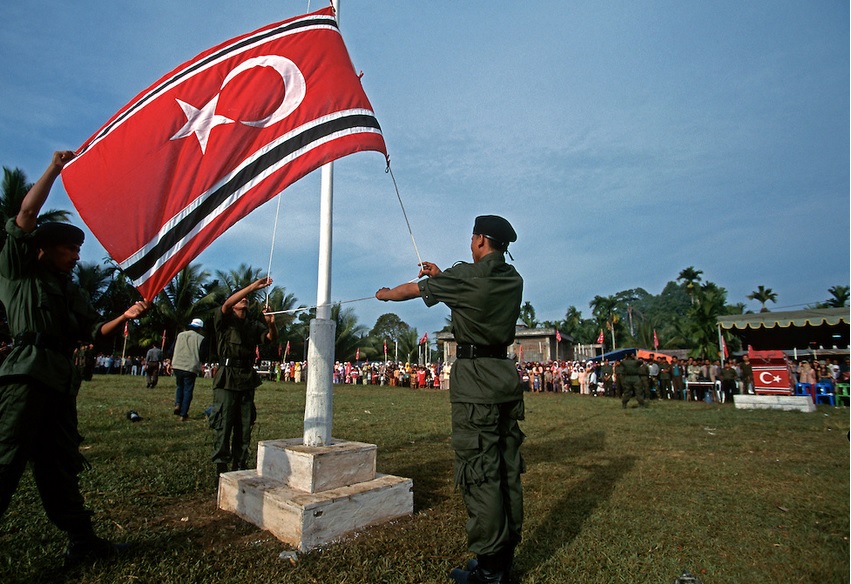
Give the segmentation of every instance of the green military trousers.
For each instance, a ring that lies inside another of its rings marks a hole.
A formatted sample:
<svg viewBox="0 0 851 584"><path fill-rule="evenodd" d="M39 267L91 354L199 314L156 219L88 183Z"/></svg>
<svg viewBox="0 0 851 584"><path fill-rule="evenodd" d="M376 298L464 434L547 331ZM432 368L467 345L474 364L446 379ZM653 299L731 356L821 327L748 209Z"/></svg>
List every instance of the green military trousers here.
<svg viewBox="0 0 851 584"><path fill-rule="evenodd" d="M210 425L214 432L214 445L212 461L217 464L227 464L231 470L241 470L247 468L252 429L256 418L256 410L254 402L255 390L253 389L239 391L216 388L214 392L214 403L210 419Z"/></svg>
<svg viewBox="0 0 851 584"><path fill-rule="evenodd" d="M32 464L33 475L48 518L72 538L84 538L93 533L91 523L91 512L84 507L84 500L79 487L78 476L87 464L78 450L82 440L77 427L76 396L57 391L30 380L0 385L0 517L4 514L16 489L28 462Z"/></svg>
<svg viewBox="0 0 851 584"><path fill-rule="evenodd" d="M631 397L635 396L642 407L644 405L645 395L645 387L643 382L639 376L622 376L622 383L623 390L622 395L622 402L625 407Z"/></svg>
<svg viewBox="0 0 851 584"><path fill-rule="evenodd" d="M520 541L523 518L523 499L520 475L526 470L519 448L525 437L518 424L525 414L523 400L500 404L452 403L452 447L455 452L455 483L461 490L468 514L467 529L469 551L479 555L492 555L508 549L513 550Z"/></svg>

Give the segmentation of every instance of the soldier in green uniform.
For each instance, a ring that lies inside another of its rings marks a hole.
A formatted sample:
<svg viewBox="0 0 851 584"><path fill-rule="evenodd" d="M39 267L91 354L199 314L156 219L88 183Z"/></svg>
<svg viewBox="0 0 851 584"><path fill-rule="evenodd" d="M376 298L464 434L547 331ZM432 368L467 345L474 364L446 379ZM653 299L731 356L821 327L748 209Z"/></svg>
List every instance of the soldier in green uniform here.
<svg viewBox="0 0 851 584"><path fill-rule="evenodd" d="M62 223L46 223L36 229L37 217L53 184L63 168L75 155L69 151L55 153L49 167L24 198L19 212L5 224L7 239L0 255L0 299L5 307L14 342L11 351L0 368L0 516L4 513L29 461L48 518L70 537L65 559L70 563L106 557L115 553L119 548L95 535L91 519L92 513L85 508L77 479L86 464L79 450L81 439L77 425L76 397L81 384L80 370L73 363L73 351L80 341L93 342L98 335L107 335L122 329L126 321L141 316L151 305L139 301L117 318L106 321L94 310L84 293L71 281L71 273L78 260L84 234L78 227Z"/></svg>
<svg viewBox="0 0 851 584"><path fill-rule="evenodd" d="M607 359L603 359L600 369L600 377L601 377L605 395L611 397L613 396L613 374L614 372L613 367Z"/></svg>
<svg viewBox="0 0 851 584"><path fill-rule="evenodd" d="M254 402L255 390L262 382L253 366L257 344L277 341L277 328L274 322L274 315L264 315L265 325L249 318L249 296L272 284L272 279L267 277L259 279L231 295L214 315L214 324L219 366L213 381L214 403L210 417L210 425L215 434L212 459L216 466L216 476L229 470L243 470L247 467L252 429L256 418L256 410Z"/></svg>
<svg viewBox="0 0 851 584"><path fill-rule="evenodd" d="M658 377L659 381L659 399L672 399L673 395L672 376L672 364L665 359L659 359L659 373Z"/></svg>
<svg viewBox="0 0 851 584"><path fill-rule="evenodd" d="M628 403L633 395L637 398L640 407L645 407L643 383L641 377L641 369L642 363L637 360L633 354L629 354L621 362L617 373L618 383L622 390L622 407L626 409Z"/></svg>
<svg viewBox="0 0 851 584"><path fill-rule="evenodd" d="M643 358L639 358L639 373L641 381L641 387L643 394L643 399L650 399L650 369L647 363Z"/></svg>
<svg viewBox="0 0 851 584"><path fill-rule="evenodd" d="M450 372L450 397L452 416L452 446L455 452L455 483L460 487L468 513L467 530L469 548L478 558L468 563L465 570L455 569L449 574L456 583L508 583L514 551L521 539L523 504L520 476L525 467L519 450L524 437L517 420L523 420L523 389L513 361L507 358L507 347L513 343L522 298L523 280L514 267L506 263L504 255L510 242L516 241L516 233L507 220L498 216L489 215L476 217L471 242L473 263L459 262L443 272L431 262L422 262L419 275L427 277L418 282L403 284L392 289L382 288L376 294L377 299L398 301L421 297L428 307L442 302L451 308L451 326L457 344L457 358Z"/></svg>

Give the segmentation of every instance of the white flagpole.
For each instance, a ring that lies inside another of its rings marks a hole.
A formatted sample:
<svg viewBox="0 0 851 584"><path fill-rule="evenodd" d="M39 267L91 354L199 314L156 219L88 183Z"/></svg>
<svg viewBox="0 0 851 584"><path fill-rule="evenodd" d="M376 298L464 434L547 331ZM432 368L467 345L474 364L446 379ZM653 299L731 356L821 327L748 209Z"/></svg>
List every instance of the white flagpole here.
<svg viewBox="0 0 851 584"><path fill-rule="evenodd" d="M303 443L307 446L325 446L331 444L333 407L332 398L333 365L334 361L335 322L331 318L331 262L333 231L333 161L321 167L321 185L319 253L316 318L310 322L310 343L308 351L308 368ZM333 0L332 4L339 23L339 0Z"/></svg>

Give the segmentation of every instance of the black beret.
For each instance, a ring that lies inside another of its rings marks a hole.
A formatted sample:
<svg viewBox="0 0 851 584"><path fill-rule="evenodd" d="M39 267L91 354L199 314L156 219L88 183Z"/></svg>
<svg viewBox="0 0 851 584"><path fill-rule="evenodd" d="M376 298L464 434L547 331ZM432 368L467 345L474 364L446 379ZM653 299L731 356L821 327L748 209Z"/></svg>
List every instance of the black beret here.
<svg viewBox="0 0 851 584"><path fill-rule="evenodd" d="M33 232L33 240L39 247L63 244L75 244L82 247L84 240L84 232L79 228L69 223L55 222L49 222L41 225Z"/></svg>
<svg viewBox="0 0 851 584"><path fill-rule="evenodd" d="M516 233L509 222L502 217L494 215L484 215L476 217L473 232L475 234L483 235L501 244L507 244L516 241L517 237Z"/></svg>

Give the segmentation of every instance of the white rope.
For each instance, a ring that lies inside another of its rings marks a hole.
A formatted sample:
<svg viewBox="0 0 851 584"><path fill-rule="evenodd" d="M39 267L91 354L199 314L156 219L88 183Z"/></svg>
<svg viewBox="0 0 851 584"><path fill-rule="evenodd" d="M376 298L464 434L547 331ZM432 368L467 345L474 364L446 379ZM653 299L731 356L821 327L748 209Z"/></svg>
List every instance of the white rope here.
<svg viewBox="0 0 851 584"><path fill-rule="evenodd" d="M266 275L270 279L272 272L273 255L276 241L276 236L278 224L281 201L281 195L279 194L277 198L277 205L273 229L268 268ZM267 286L265 304L268 305L269 297L269 290Z"/></svg>
<svg viewBox="0 0 851 584"><path fill-rule="evenodd" d="M399 190L396 180L388 161L386 171L390 174L394 187L409 233L419 265L423 264L414 236ZM268 266L267 277L271 277L272 266L274 249L279 216L281 196L278 195L277 207L272 237L272 245L270 251L269 268ZM264 312L263 315L269 315L288 314L312 310L317 308L321 305L313 305L315 306L302 307L295 309ZM351 303L374 299L374 295L360 298L329 303L330 305ZM268 305L269 292L267 288L266 295L266 300L265 304ZM417 276L409 281L409 283L416 282L418 278Z"/></svg>
<svg viewBox="0 0 851 584"><path fill-rule="evenodd" d="M418 261L418 265L422 265L422 261L407 215L401 198L396 180L388 161L388 163L386 171L389 173L392 179L397 197L411 238Z"/></svg>
<svg viewBox="0 0 851 584"><path fill-rule="evenodd" d="M269 315L288 314L311 310L315 309L319 307L319 305L313 305L315 306L301 307L297 308L288 310L264 312L263 315ZM374 299L374 295L361 298L341 301L333 302L329 303L330 305L351 303Z"/></svg>

